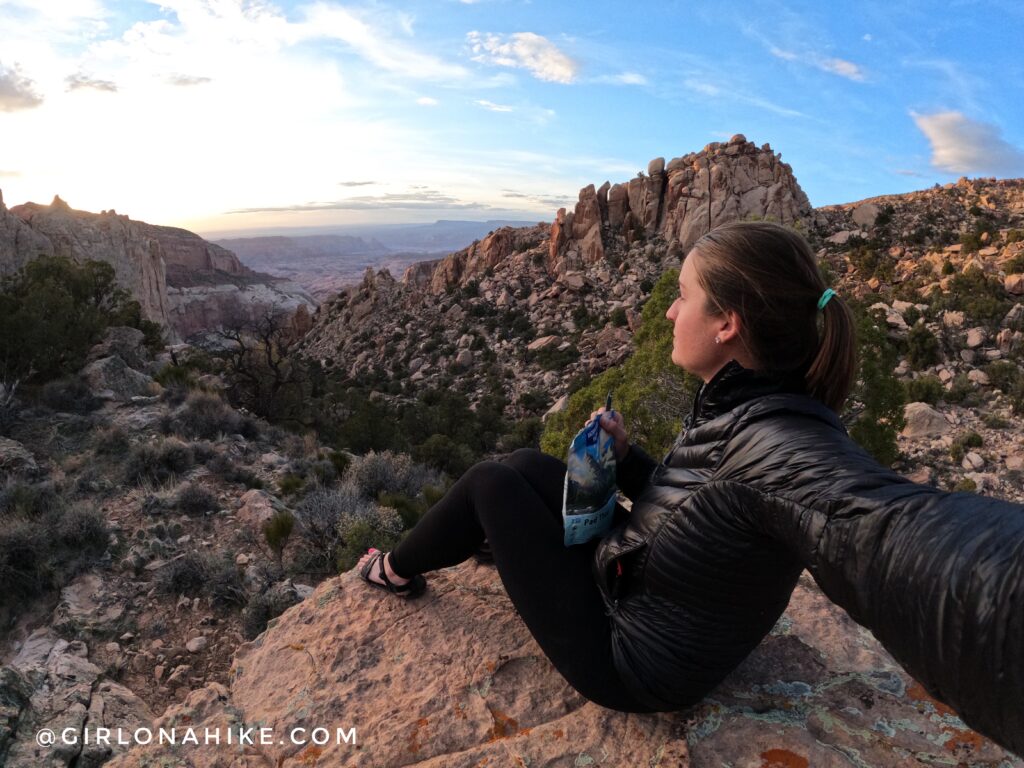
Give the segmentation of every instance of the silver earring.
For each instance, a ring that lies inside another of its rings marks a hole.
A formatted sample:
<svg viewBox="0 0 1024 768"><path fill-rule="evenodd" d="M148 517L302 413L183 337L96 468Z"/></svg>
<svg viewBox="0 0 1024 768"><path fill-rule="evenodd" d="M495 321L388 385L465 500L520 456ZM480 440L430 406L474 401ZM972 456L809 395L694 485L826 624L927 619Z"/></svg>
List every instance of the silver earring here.
<svg viewBox="0 0 1024 768"><path fill-rule="evenodd" d="M719 336L716 336L714 339L714 343L719 344L721 344L721 340Z"/></svg>

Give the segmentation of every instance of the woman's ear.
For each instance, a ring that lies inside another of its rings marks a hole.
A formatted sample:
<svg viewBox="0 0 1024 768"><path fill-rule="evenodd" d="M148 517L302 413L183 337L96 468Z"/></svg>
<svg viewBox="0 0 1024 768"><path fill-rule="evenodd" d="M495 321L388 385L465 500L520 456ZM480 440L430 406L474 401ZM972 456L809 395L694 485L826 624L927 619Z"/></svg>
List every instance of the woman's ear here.
<svg viewBox="0 0 1024 768"><path fill-rule="evenodd" d="M717 336L724 343L739 337L742 323L740 316L733 310L728 310L722 314Z"/></svg>

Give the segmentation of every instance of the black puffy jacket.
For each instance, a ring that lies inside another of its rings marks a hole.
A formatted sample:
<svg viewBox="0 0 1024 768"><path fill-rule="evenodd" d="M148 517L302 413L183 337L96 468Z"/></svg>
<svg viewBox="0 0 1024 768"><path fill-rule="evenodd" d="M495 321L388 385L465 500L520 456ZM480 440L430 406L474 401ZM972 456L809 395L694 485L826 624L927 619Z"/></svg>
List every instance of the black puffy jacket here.
<svg viewBox="0 0 1024 768"><path fill-rule="evenodd" d="M659 465L634 444L619 466L619 486L633 502L631 515L598 543L594 558L595 575L612 619L615 660L621 677L637 699L658 710L675 710L697 703L758 645L785 609L802 569L807 568L825 594L869 630L930 694L953 707L972 728L1024 755L1024 505L919 485L879 465L848 436L834 412L802 392L801 383L750 371L732 361L701 389L675 445Z"/></svg>

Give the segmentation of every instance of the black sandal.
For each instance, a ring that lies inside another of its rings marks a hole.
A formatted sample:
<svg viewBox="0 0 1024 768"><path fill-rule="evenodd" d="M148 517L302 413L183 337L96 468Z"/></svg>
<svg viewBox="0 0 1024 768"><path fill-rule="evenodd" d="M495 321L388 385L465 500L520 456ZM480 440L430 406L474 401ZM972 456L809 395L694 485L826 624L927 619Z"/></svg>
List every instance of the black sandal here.
<svg viewBox="0 0 1024 768"><path fill-rule="evenodd" d="M426 580L422 575L417 574L404 584L396 585L388 579L384 563L385 553L379 550L374 550L372 556L360 570L360 577L367 583L374 587L385 590L392 594L407 598L414 598L423 594L426 588ZM368 578L375 564L378 568L378 576L383 584Z"/></svg>

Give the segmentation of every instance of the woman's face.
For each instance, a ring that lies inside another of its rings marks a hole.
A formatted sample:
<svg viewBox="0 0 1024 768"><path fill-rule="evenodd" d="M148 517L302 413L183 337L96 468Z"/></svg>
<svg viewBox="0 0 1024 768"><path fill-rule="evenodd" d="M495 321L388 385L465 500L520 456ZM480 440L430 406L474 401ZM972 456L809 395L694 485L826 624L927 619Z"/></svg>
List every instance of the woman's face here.
<svg viewBox="0 0 1024 768"><path fill-rule="evenodd" d="M699 264L699 255L696 250L692 250L682 263L679 280L679 295L666 312L666 316L674 325L672 359L674 364L702 378L705 382L710 380L719 369L728 362L731 356L726 343L716 344L714 340L717 335L721 335L725 319L723 315L709 315L706 311L707 296L697 280L697 271Z"/></svg>

